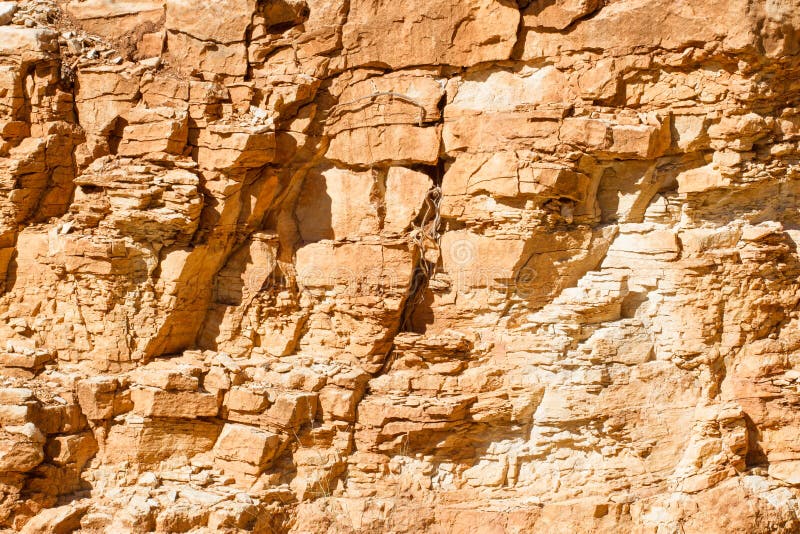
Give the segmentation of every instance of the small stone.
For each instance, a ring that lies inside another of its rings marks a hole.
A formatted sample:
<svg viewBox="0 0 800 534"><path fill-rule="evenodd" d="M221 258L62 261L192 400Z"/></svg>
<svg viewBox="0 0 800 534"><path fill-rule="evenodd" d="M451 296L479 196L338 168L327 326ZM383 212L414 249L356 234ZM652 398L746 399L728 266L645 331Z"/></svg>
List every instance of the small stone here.
<svg viewBox="0 0 800 534"><path fill-rule="evenodd" d="M158 486L160 482L158 477L155 473L151 472L145 472L139 476L137 481L137 485L154 488Z"/></svg>
<svg viewBox="0 0 800 534"><path fill-rule="evenodd" d="M140 60L139 63L144 66L150 68L158 68L162 62L161 57L153 57Z"/></svg>
<svg viewBox="0 0 800 534"><path fill-rule="evenodd" d="M46 443L46 438L42 432L38 429L34 423L29 422L19 426L5 426L4 428L8 433L23 435L31 441L35 443L42 444Z"/></svg>
<svg viewBox="0 0 800 534"><path fill-rule="evenodd" d="M83 48L83 42L79 39L75 39L71 38L67 40L67 46L70 52L74 54L78 54L82 52Z"/></svg>
<svg viewBox="0 0 800 534"><path fill-rule="evenodd" d="M6 25L10 23L13 19L13 17L16 12L18 8L17 2L9 1L4 2L0 2L0 26Z"/></svg>

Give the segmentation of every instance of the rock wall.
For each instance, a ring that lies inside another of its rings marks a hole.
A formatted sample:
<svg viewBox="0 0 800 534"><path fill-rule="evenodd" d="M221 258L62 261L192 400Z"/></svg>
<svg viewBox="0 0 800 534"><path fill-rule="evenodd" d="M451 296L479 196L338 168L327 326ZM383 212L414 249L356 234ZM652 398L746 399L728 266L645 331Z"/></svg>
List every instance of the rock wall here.
<svg viewBox="0 0 800 534"><path fill-rule="evenodd" d="M25 532L521 533L525 532L748 533L800 532L800 8L796 0L228 0L21 0L0 6L0 528Z"/></svg>

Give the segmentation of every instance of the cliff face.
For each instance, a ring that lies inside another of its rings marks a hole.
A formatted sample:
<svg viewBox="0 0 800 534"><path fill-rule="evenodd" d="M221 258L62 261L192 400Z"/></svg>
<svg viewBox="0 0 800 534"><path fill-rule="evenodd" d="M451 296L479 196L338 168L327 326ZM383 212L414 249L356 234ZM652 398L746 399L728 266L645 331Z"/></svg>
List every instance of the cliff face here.
<svg viewBox="0 0 800 534"><path fill-rule="evenodd" d="M800 210L800 3L796 0L225 0L36 0L0 4L0 527L28 532L429 532L434 533L609 532L800 532Z"/></svg>

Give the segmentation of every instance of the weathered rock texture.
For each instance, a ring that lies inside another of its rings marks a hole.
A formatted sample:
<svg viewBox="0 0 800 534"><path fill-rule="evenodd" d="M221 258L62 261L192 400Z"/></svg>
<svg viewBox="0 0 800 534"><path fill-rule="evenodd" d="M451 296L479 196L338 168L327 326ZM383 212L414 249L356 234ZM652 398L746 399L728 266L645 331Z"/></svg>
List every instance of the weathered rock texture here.
<svg viewBox="0 0 800 534"><path fill-rule="evenodd" d="M0 1L0 527L25 532L509 532L800 533L800 1L796 0L76 0Z"/></svg>

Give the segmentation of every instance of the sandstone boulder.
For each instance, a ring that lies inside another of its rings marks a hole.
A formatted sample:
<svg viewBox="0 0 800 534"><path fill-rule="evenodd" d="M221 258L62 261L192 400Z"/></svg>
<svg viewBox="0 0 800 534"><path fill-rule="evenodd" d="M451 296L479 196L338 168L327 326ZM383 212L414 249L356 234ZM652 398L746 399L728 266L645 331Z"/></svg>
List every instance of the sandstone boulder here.
<svg viewBox="0 0 800 534"><path fill-rule="evenodd" d="M281 442L280 436L267 431L240 424L226 424L223 429L214 447L213 451L215 462L220 468L231 472L254 476L260 474L276 453Z"/></svg>

